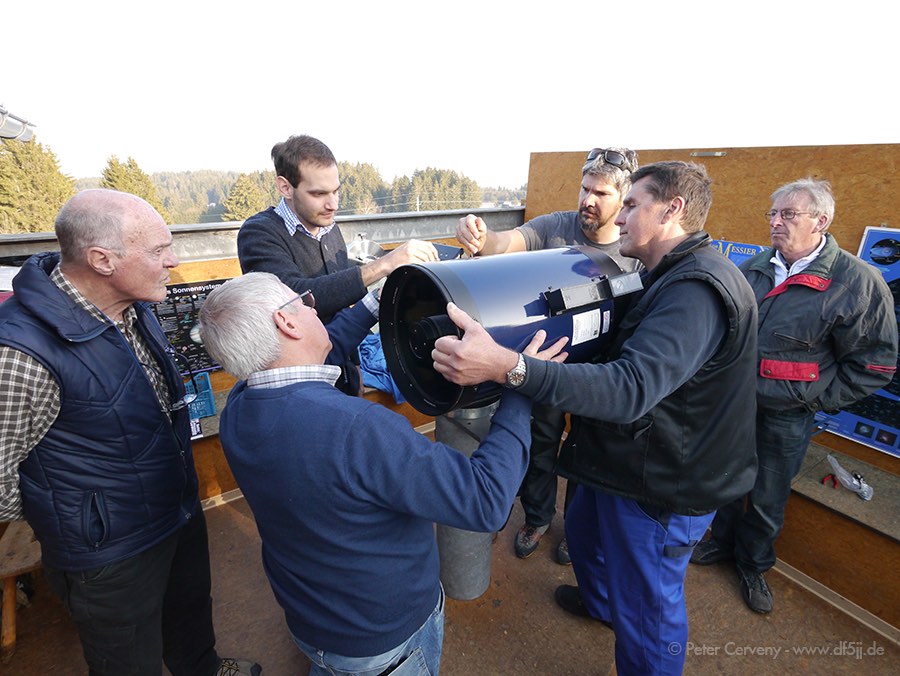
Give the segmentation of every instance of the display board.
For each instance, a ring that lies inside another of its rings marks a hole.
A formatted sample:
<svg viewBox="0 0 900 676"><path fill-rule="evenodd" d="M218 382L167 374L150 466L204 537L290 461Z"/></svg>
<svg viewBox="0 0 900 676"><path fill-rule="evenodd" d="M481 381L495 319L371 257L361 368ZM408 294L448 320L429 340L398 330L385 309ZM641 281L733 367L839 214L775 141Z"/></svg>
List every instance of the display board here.
<svg viewBox="0 0 900 676"><path fill-rule="evenodd" d="M896 457L900 457L898 446L900 439L900 382L896 373L891 382L884 388L833 415L820 413L816 417L818 424L827 431L863 444ZM895 314L900 303L900 229L870 226L865 229L858 255L881 271L893 295Z"/></svg>
<svg viewBox="0 0 900 676"><path fill-rule="evenodd" d="M739 265L748 259L767 248L763 246L722 240L713 240L711 244L736 265Z"/></svg>
<svg viewBox="0 0 900 676"><path fill-rule="evenodd" d="M201 306L211 291L220 286L227 280L221 279L189 283L168 285L166 299L154 305L153 309L161 325L176 353L187 360L178 359L180 368L185 376L189 375L189 371L198 372L215 370L221 368L207 353L200 340L198 314Z"/></svg>
<svg viewBox="0 0 900 676"><path fill-rule="evenodd" d="M192 440L204 436L201 419L216 415L214 396L208 372L222 368L206 351L199 338L199 311L208 294L228 280L219 279L167 286L167 299L153 305L153 310L175 352L177 364L184 378L187 392L198 396L189 404L191 414Z"/></svg>

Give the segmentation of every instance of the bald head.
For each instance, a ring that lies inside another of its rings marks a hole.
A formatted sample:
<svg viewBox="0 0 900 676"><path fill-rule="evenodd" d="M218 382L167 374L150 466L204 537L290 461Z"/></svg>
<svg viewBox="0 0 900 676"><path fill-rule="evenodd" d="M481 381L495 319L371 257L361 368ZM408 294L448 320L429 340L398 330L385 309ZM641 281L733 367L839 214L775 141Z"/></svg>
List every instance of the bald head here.
<svg viewBox="0 0 900 676"><path fill-rule="evenodd" d="M130 229L149 219L164 223L163 219L149 203L133 194L105 189L92 189L79 192L62 207L55 221L55 229L60 248L63 265L83 265L86 260L86 252L91 247L101 247L122 255L125 250L125 241Z"/></svg>

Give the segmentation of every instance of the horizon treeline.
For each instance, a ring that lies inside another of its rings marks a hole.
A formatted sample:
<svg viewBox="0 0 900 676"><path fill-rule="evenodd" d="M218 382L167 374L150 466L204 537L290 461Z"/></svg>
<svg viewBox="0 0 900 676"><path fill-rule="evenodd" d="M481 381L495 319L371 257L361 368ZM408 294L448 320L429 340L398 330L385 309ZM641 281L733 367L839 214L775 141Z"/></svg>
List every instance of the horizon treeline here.
<svg viewBox="0 0 900 676"><path fill-rule="evenodd" d="M100 187L130 192L143 198L156 208L168 224L183 224L240 221L278 202L274 171L241 172L209 170L145 173L132 156L123 161L111 155L100 177L75 179L62 173L54 152L34 139L28 142L0 139L0 234L52 231L55 217L60 207L79 190ZM342 184L339 215L346 215L476 208L485 203L514 206L524 202L528 184L516 188L481 188L475 181L455 171L429 167L386 183L373 164L340 162L339 169Z"/></svg>

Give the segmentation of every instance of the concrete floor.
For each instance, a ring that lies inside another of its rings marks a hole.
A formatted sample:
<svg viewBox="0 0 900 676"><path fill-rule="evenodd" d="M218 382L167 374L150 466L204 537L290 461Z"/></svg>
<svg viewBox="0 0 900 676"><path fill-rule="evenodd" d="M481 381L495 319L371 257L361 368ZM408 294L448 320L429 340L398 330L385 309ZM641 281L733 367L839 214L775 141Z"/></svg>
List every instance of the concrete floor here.
<svg viewBox="0 0 900 676"><path fill-rule="evenodd" d="M775 596L775 611L766 617L751 612L743 605L733 570L727 563L711 567L689 566L686 587L691 642L687 649L685 674L885 674L900 673L900 647L774 571L767 576ZM493 544L492 578L488 592L472 602L448 600L442 670L445 676L536 674L541 675L606 675L614 672L614 634L597 622L568 616L553 602L553 591L558 584L575 584L571 567L558 566L552 556L562 528L561 520L555 521L537 552L528 560L517 560L512 551L512 539L523 518L517 503L508 525ZM292 642L261 567L259 540L252 515L242 498L207 511L210 535L215 619L219 654L251 657L263 664L265 676L292 676L307 673L308 663ZM13 657L0 665L2 675L81 675L87 673L73 624L40 575L35 578L36 593L30 605L18 611L18 646Z"/></svg>

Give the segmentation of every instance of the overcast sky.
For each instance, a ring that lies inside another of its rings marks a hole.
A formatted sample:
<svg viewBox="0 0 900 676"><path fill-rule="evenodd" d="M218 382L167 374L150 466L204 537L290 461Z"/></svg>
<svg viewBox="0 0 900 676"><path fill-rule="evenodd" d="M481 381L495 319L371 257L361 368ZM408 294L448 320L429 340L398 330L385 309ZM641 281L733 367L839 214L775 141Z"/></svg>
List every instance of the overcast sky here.
<svg viewBox="0 0 900 676"><path fill-rule="evenodd" d="M587 150L595 146L622 145L642 149L844 144L900 142L897 72L900 65L897 10L889 2L691 2L585 2L530 3L501 1L411 2L228 2L201 0L141 2L31 0L3 10L0 105L35 124L36 139L54 151L64 172L75 177L99 176L109 156L133 157L146 172L211 169L242 171L270 170L270 146L292 134L307 133L324 140L340 160L373 163L387 181L429 166L460 171L484 186L517 187L527 181L530 152Z"/></svg>

